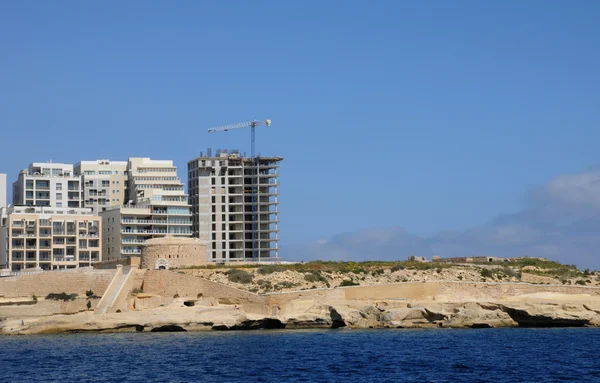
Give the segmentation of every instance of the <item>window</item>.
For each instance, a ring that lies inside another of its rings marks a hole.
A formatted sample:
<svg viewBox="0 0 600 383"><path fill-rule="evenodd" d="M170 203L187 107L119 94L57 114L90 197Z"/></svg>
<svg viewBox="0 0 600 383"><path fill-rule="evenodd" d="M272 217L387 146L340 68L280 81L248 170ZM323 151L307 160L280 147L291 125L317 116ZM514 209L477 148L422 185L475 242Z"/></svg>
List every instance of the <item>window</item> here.
<svg viewBox="0 0 600 383"><path fill-rule="evenodd" d="M222 242L222 249L226 249L226 242Z"/></svg>
<svg viewBox="0 0 600 383"><path fill-rule="evenodd" d="M56 183L56 189L57 191L62 190L62 183Z"/></svg>
<svg viewBox="0 0 600 383"><path fill-rule="evenodd" d="M212 214L212 221L215 222L216 220L216 215L214 214Z"/></svg>
<svg viewBox="0 0 600 383"><path fill-rule="evenodd" d="M62 202L56 202L56 207L63 207Z"/></svg>
<svg viewBox="0 0 600 383"><path fill-rule="evenodd" d="M56 193L56 199L61 200L63 199L62 194L63 193Z"/></svg>
<svg viewBox="0 0 600 383"><path fill-rule="evenodd" d="M225 240L226 238L226 234L224 233L222 233L222 240Z"/></svg>
<svg viewBox="0 0 600 383"><path fill-rule="evenodd" d="M225 231L226 229L226 225L224 222L222 225L222 230Z"/></svg>
<svg viewBox="0 0 600 383"><path fill-rule="evenodd" d="M213 232L212 235L212 240L216 240L216 233Z"/></svg>
<svg viewBox="0 0 600 383"><path fill-rule="evenodd" d="M212 230L215 231L216 229L216 225L214 222L212 225Z"/></svg>
<svg viewBox="0 0 600 383"><path fill-rule="evenodd" d="M222 221L226 221L226 218L224 213L222 216Z"/></svg>
<svg viewBox="0 0 600 383"><path fill-rule="evenodd" d="M221 203L225 204L225 196L222 196L221 201Z"/></svg>
<svg viewBox="0 0 600 383"><path fill-rule="evenodd" d="M216 197L214 196L212 196L212 202L213 204L216 203Z"/></svg>

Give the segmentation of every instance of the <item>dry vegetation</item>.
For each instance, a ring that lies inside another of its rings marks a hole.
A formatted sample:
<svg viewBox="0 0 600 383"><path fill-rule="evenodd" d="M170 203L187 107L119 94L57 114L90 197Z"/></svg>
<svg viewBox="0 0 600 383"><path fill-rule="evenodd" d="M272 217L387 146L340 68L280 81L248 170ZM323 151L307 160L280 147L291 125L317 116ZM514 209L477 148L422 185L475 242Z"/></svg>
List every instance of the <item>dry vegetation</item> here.
<svg viewBox="0 0 600 383"><path fill-rule="evenodd" d="M580 271L574 266L536 259L522 259L514 262L475 264L468 265L437 262L325 262L319 261L293 264L247 265L228 267L214 265L208 266L182 269L179 271L197 275L218 282L227 284L253 292L262 293L323 288L333 288L342 286L369 285L392 283L432 281L495 282L523 282L543 284L565 284L595 286L600 284L600 279L595 273L588 270Z"/></svg>

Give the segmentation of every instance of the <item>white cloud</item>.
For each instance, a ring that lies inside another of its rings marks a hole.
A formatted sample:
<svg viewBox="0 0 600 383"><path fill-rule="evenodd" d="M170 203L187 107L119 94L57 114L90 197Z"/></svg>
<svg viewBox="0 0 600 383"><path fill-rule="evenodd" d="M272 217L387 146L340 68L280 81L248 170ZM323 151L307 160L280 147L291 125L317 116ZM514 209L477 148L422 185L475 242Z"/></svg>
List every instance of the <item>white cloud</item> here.
<svg viewBox="0 0 600 383"><path fill-rule="evenodd" d="M329 239L306 245L289 246L283 255L286 259L361 260L390 260L405 259L410 255L430 256L434 254L444 256L486 255L505 256L540 256L579 266L600 269L600 168L579 173L556 176L544 185L531 191L528 206L519 213L507 215L500 215L489 223L463 232L447 231L430 238L424 238L411 234L401 227L375 228L360 232L339 234Z"/></svg>

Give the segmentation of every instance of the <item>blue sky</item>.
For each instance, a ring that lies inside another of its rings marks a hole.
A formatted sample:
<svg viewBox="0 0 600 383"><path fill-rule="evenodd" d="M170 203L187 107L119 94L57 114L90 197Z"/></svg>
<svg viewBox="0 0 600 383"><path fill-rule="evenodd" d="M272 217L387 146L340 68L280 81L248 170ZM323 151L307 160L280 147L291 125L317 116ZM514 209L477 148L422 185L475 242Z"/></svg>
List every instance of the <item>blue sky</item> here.
<svg viewBox="0 0 600 383"><path fill-rule="evenodd" d="M99 158L124 159L131 155L174 160L185 180L185 163L207 147L249 149L249 130L207 135L207 127L269 117L274 125L258 129L257 148L264 155L281 155L281 245L295 257L319 257L324 248L306 254L306 246L333 240L339 234L402 231L428 241L448 231L466 235L507 215L521 216L539 202L535 190L551 187L554 180L574 174L584 177L598 164L600 85L600 30L597 25L600 3L593 1L512 1L494 2L470 1L286 2L161 2L157 1L103 2L1 2L0 6L0 172L6 172L10 181L31 161L74 162ZM600 266L587 249L580 263ZM497 248L471 247L464 251L504 252ZM569 261L569 256L558 251L551 256ZM577 186L581 181L568 177Z"/></svg>

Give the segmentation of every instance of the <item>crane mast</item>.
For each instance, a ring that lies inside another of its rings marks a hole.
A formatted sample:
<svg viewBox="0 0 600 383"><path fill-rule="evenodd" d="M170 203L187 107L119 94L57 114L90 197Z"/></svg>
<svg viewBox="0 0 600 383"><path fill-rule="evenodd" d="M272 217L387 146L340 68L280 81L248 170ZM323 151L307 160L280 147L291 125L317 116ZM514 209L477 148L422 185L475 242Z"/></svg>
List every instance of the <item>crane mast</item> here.
<svg viewBox="0 0 600 383"><path fill-rule="evenodd" d="M252 187L250 188L252 195L252 257L253 261L260 260L260 253L258 249L258 219L257 215L258 207L258 183L259 185L258 168L259 162L255 152L255 128L263 124L267 127L271 125L271 120L268 119L263 121L259 120L254 120L235 124L216 127L208 129L208 133L211 133L251 127L251 158L252 164L251 179Z"/></svg>

